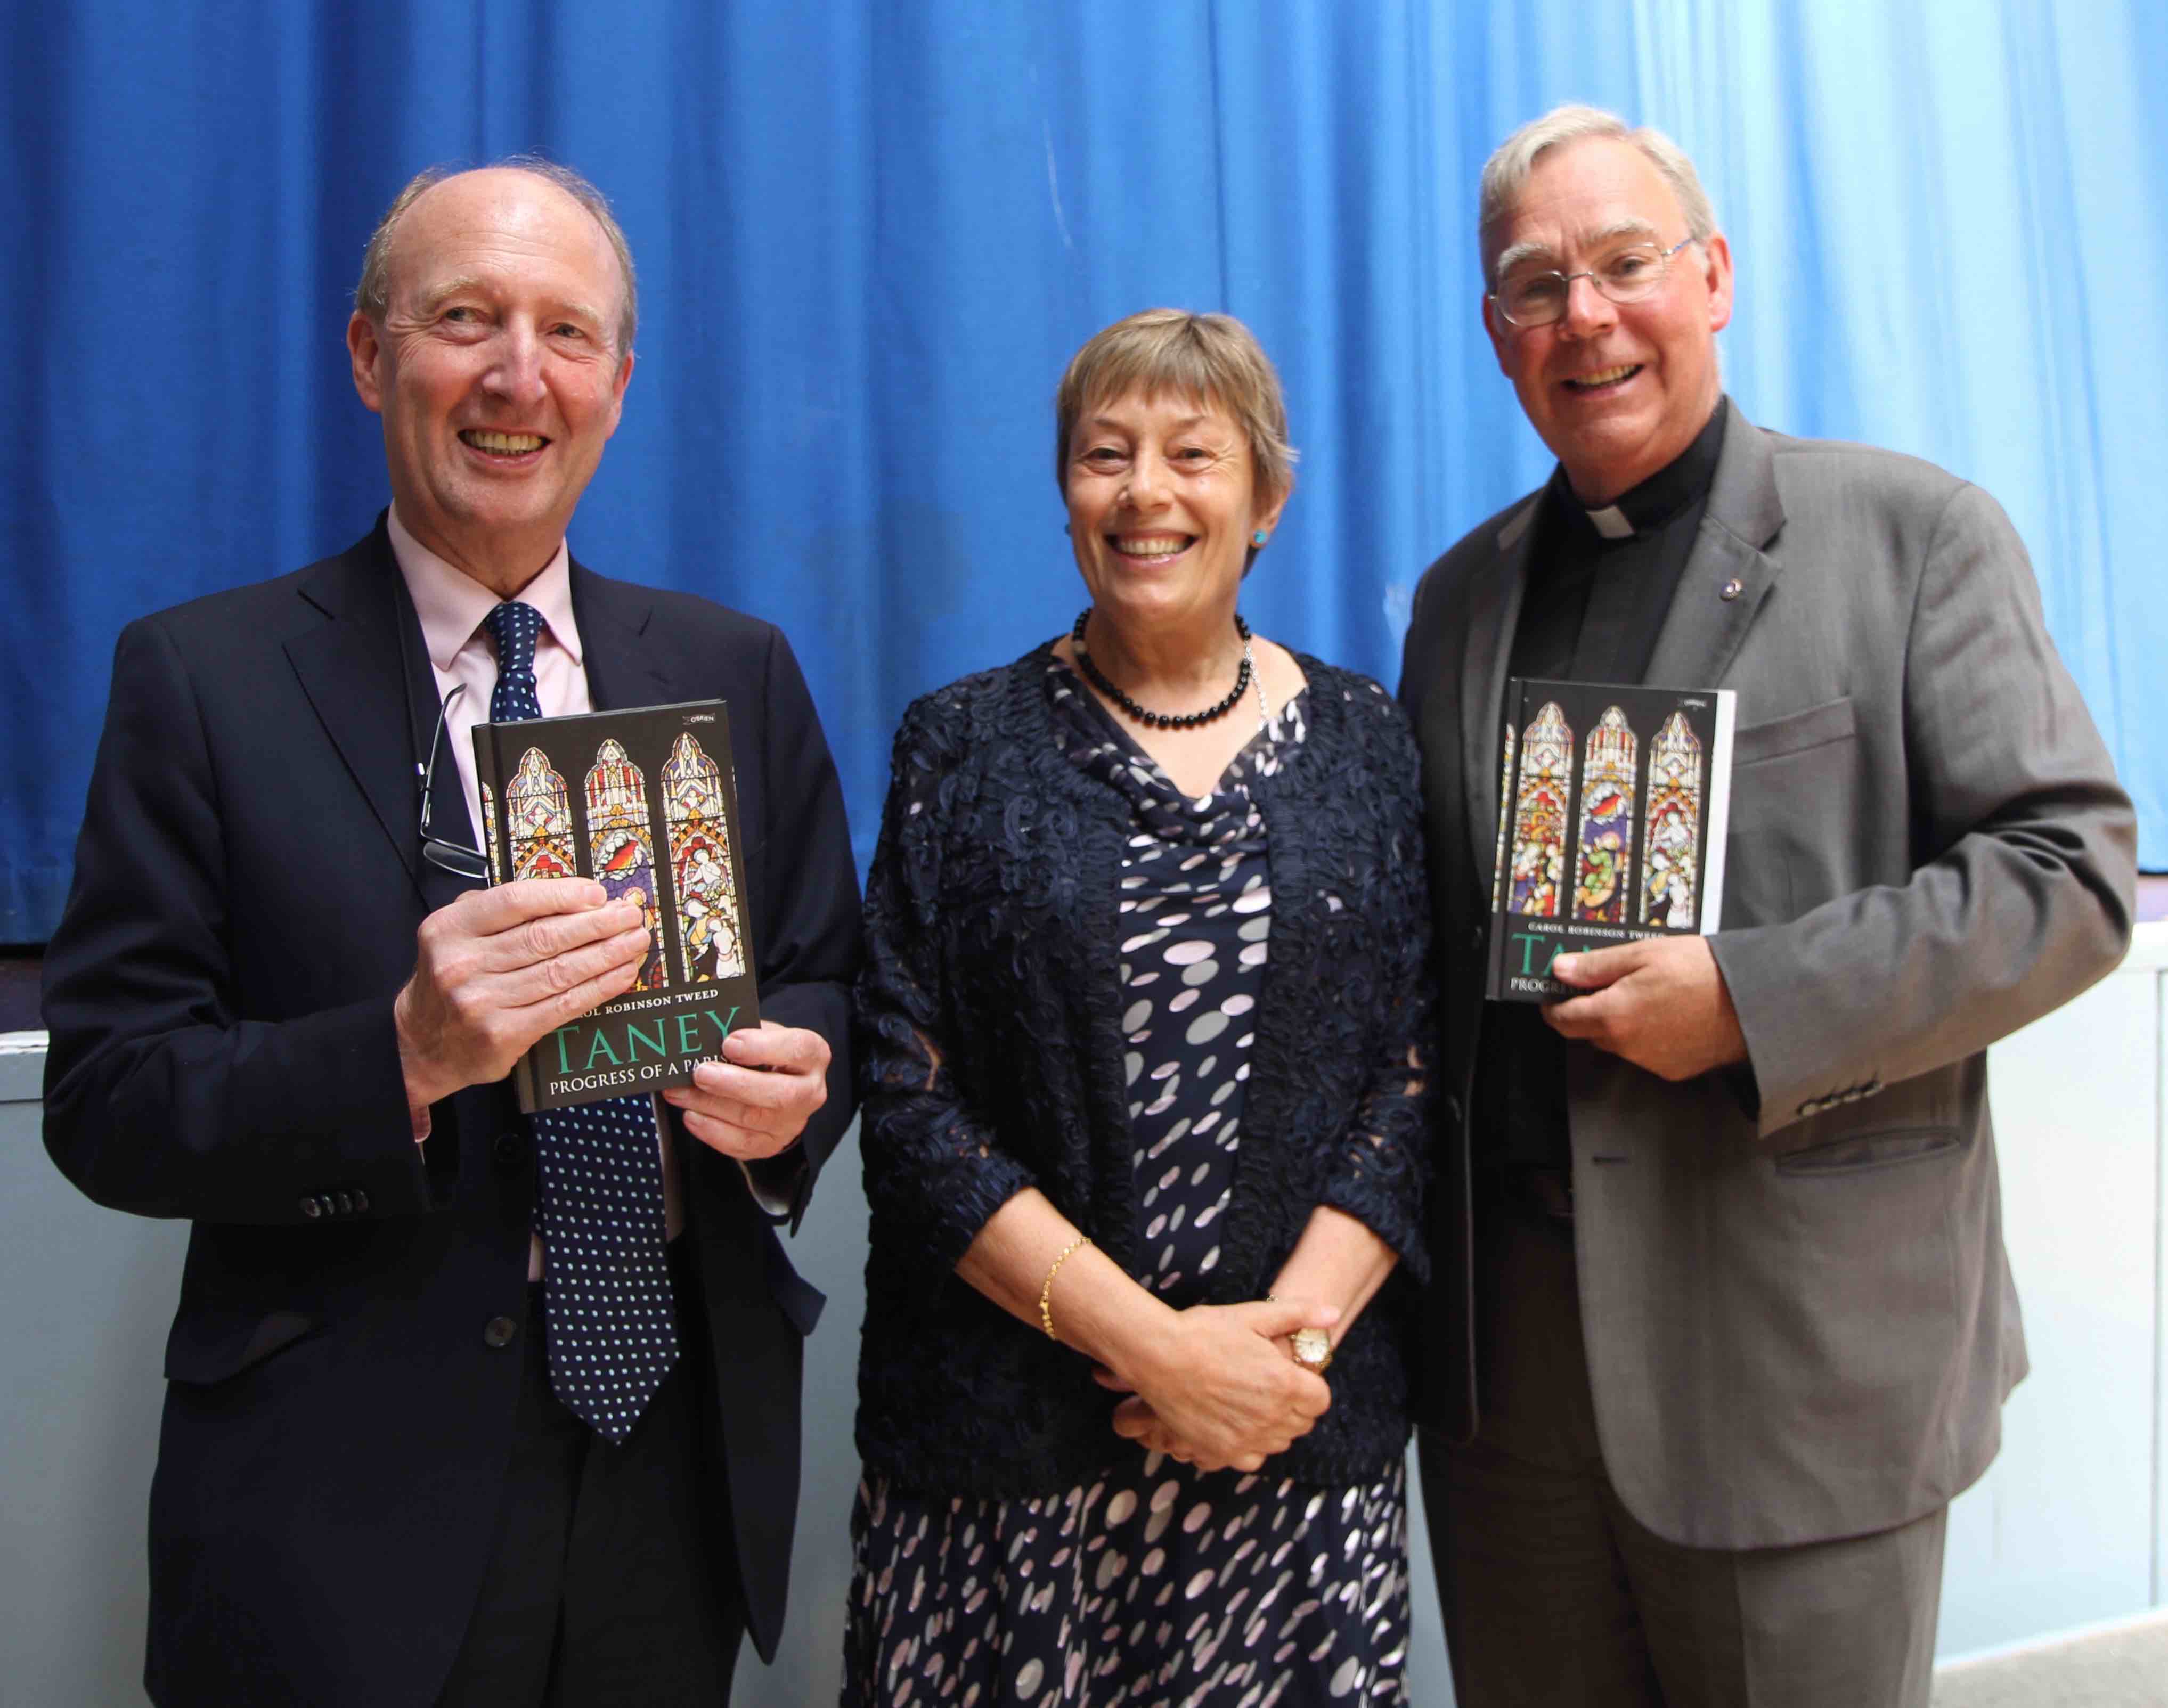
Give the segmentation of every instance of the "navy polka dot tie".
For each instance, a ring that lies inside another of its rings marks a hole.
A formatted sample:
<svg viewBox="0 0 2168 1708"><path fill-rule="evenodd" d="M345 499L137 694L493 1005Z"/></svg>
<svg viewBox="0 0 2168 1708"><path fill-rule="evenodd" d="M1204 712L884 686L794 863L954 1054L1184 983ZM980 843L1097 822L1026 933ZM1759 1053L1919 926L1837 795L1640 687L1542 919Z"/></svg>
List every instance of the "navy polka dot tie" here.
<svg viewBox="0 0 2168 1708"><path fill-rule="evenodd" d="M627 1096L536 1113L531 1117L539 1169L536 1228L545 1244L545 1311L552 1387L566 1407L613 1442L623 1442L679 1355L666 1249L667 1231L656 1117L648 1096ZM544 619L533 606L510 601L497 606L483 621L497 650L498 675L489 708L492 722L523 720L541 715L533 662Z"/></svg>

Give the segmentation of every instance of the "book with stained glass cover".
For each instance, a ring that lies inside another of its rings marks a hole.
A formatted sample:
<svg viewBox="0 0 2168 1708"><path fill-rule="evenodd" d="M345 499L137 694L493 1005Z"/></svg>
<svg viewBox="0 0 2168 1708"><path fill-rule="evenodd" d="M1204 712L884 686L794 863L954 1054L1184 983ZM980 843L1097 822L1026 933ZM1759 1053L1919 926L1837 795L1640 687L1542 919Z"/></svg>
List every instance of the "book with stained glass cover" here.
<svg viewBox="0 0 2168 1708"><path fill-rule="evenodd" d="M513 1076L521 1109L528 1112L688 1083L697 1062L715 1058L730 1031L759 1025L726 704L711 700L476 726L474 738L491 882L577 876L598 879L613 898L636 900L653 941L632 989L539 1040L518 1063Z"/></svg>
<svg viewBox="0 0 2168 1708"><path fill-rule="evenodd" d="M1555 957L1658 936L1714 933L1719 926L1735 708L1735 692L1512 678L1506 692L1486 995L1496 1000L1543 1002L1576 994L1549 972Z"/></svg>

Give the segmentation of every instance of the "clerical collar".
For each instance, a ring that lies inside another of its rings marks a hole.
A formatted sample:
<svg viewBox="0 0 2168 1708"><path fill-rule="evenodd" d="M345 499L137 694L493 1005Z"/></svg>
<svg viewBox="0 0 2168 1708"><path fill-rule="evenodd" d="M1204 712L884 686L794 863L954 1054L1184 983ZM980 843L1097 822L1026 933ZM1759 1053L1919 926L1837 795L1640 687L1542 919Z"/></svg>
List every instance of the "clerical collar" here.
<svg viewBox="0 0 2168 1708"><path fill-rule="evenodd" d="M1669 464L1627 491L1611 504L1592 510L1583 507L1573 495L1562 468L1554 473L1554 509L1578 518L1600 538L1608 541L1622 540L1665 524L1704 496L1712 483L1723 445L1727 411L1721 398L1707 424L1684 451Z"/></svg>

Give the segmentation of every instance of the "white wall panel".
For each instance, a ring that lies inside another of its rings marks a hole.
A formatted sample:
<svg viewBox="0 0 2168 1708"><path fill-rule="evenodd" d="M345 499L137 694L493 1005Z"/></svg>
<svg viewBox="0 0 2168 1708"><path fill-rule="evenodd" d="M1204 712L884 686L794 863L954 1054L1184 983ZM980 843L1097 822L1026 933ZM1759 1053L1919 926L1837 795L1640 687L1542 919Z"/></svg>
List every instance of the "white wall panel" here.
<svg viewBox="0 0 2168 1708"><path fill-rule="evenodd" d="M2141 1610L2155 1604L2160 1513L2155 1459L2163 1342L2157 1254L2163 1201L2159 1077L2161 968L2168 963L2168 927L2146 926L2125 966L2078 1000L1994 1048L1989 1078L2001 1168L2006 1233L2024 1314L2032 1369L2005 1408L2003 1452L1985 1477L1952 1508L1939 1650L1953 1656Z"/></svg>
<svg viewBox="0 0 2168 1708"><path fill-rule="evenodd" d="M2077 1002L1995 1048L1990 1071L2002 1170L2006 1234L2023 1304L2034 1369L2006 1408L2001 1458L1953 1509L1940 1648L1945 1656L1974 1652L2163 1605L2168 1500L2158 1472L2160 1420L2168 1405L2168 1314L2161 1308L2160 1239L2168 1216L2160 1089L2168 926L2145 926L2126 967ZM176 1291L185 1229L98 1210L55 1172L38 1141L40 1053L0 1051L0 1611L1 1697L52 1708L106 1708L140 1700L145 1507L156 1440L161 1345ZM832 1301L808 1355L806 1474L789 1624L775 1669L747 1656L736 1700L767 1707L834 1701L842 1593L849 1573L847 1519L858 1467L850 1437L865 1228L854 1154L846 1146L796 1244L799 1264ZM1442 1705L1451 1699L1418 1505L1411 1514L1416 1626L1409 1670L1415 1700Z"/></svg>

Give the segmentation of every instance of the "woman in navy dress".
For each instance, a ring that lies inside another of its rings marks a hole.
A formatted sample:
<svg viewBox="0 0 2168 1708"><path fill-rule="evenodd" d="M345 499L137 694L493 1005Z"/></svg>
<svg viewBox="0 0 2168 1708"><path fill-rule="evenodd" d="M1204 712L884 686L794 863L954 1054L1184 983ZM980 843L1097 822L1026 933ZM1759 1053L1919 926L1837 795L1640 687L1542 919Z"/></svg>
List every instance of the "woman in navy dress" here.
<svg viewBox="0 0 2168 1708"><path fill-rule="evenodd" d="M1252 635L1236 610L1242 579L1277 526L1293 482L1283 406L1270 363L1237 321L1157 310L1117 322L1079 352L1058 391L1056 465L1088 602L1071 634L920 700L906 716L868 896L868 963L858 989L863 1157L872 1223L858 1437L866 1470L857 1504L843 1700L856 1704L1079 1705L1079 1708L1400 1702L1407 1626L1403 1334L1421 1255L1426 931L1416 763L1405 719L1377 684Z"/></svg>

